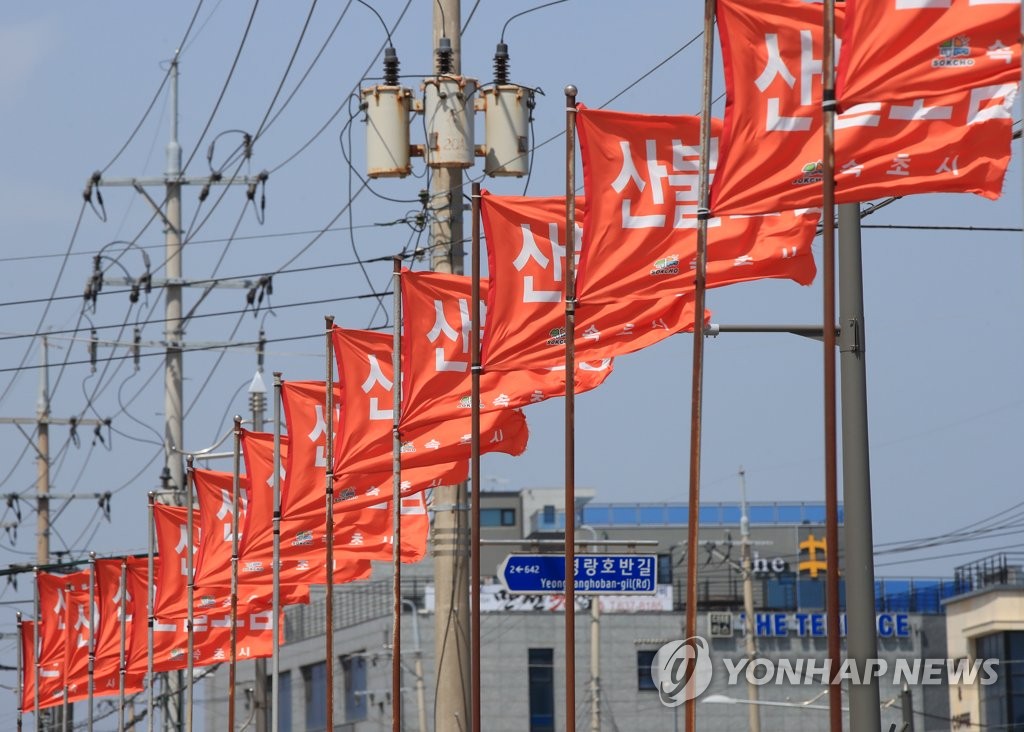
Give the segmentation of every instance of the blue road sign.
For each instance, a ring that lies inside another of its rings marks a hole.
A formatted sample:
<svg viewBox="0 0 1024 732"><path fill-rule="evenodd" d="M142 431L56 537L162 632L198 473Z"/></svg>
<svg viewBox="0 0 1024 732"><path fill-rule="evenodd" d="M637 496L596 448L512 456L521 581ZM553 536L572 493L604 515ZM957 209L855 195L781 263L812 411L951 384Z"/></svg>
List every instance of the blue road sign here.
<svg viewBox="0 0 1024 732"><path fill-rule="evenodd" d="M604 555L585 554L575 556L575 592L579 594L656 594L656 555L628 554ZM565 558L559 555L521 554L511 554L497 567L501 582L510 593L521 594L562 594L565 589Z"/></svg>

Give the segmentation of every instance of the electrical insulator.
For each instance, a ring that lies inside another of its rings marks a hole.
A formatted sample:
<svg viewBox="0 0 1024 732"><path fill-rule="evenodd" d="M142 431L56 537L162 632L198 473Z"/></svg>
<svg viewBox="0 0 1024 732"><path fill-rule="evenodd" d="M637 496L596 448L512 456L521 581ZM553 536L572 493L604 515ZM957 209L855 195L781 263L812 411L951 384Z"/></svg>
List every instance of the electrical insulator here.
<svg viewBox="0 0 1024 732"><path fill-rule="evenodd" d="M405 177L411 173L409 131L412 106L412 91L408 88L399 86L399 61L394 48L388 46L385 50L383 84L361 90L362 107L365 111L367 124L366 141L367 174L370 178L393 177Z"/></svg>
<svg viewBox="0 0 1024 732"><path fill-rule="evenodd" d="M494 60L494 65L495 83L498 85L503 85L508 83L509 57L507 44L502 42L497 44Z"/></svg>

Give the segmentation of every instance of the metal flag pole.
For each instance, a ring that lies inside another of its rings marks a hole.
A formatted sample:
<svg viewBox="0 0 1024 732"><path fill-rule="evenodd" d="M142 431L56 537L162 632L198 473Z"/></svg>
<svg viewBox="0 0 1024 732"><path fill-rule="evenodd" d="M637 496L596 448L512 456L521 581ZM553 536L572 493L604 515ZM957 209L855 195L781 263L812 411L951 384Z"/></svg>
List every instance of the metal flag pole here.
<svg viewBox="0 0 1024 732"><path fill-rule="evenodd" d="M824 7L823 34L823 89L822 100L823 150L822 220L823 240L823 328L824 442L826 524L826 620L827 654L830 669L829 690L829 719L831 732L842 732L842 708L841 687L836 677L840 659L837 474L835 287L835 180L834 135L836 106L834 59L835 9L834 0L826 0Z"/></svg>
<svg viewBox="0 0 1024 732"><path fill-rule="evenodd" d="M704 321L706 286L707 246L707 227L710 216L709 203L710 127L711 123L714 10L714 0L706 0L705 4L699 170L697 240L694 301L694 315L688 501L685 635L687 639L696 637L698 604L697 589L697 559L699 548L700 483L704 354ZM683 704L687 732L695 732L697 712L696 700L688 697Z"/></svg>
<svg viewBox="0 0 1024 732"><path fill-rule="evenodd" d="M25 651L23 634L22 629L22 614L20 611L16 613L16 619L18 639L17 670L17 685L16 689L17 707L16 728L17 732L21 732L22 728L24 687L23 676L23 656Z"/></svg>
<svg viewBox="0 0 1024 732"><path fill-rule="evenodd" d="M87 732L92 732L94 723L95 667L95 632L97 621L97 614L94 609L95 605L95 597L96 556L94 551L89 552L89 596L88 603L89 623L87 627L89 632L88 647L87 694Z"/></svg>
<svg viewBox="0 0 1024 732"><path fill-rule="evenodd" d="M842 326L839 354L841 382L840 395L841 410L845 536L844 556L846 568L847 642L847 658L863 669L877 654L874 566L869 457L864 316L859 204L839 205L839 320ZM850 729L867 732L881 732L879 679L871 674L862 684L852 684L849 690ZM834 552L829 545L829 557Z"/></svg>
<svg viewBox="0 0 1024 732"><path fill-rule="evenodd" d="M471 329L470 336L471 370L471 470L470 477L471 499L471 567L470 590L471 620L471 667L472 677L471 688L472 722L470 729L474 732L481 732L481 627L480 604L481 572L480 543L480 508L481 492L480 469L480 377L482 370L479 338L480 334L480 243L481 189L479 182L473 182L472 187L471 249Z"/></svg>
<svg viewBox="0 0 1024 732"><path fill-rule="evenodd" d="M273 523L272 611L272 619L273 637L272 642L271 701L270 705L271 725L271 732L279 732L279 707L280 693L279 689L280 667L280 534L281 512L281 406L282 372L274 372L274 429L273 476L272 480L273 494Z"/></svg>
<svg viewBox="0 0 1024 732"><path fill-rule="evenodd" d="M238 527L240 462L241 416L235 415L234 420L234 428L232 490L232 505L231 534L232 544L230 590L229 668L228 695L228 729L233 731L235 727L235 709L237 661L238 575Z"/></svg>
<svg viewBox="0 0 1024 732"><path fill-rule="evenodd" d="M127 570L127 558L122 558L120 573L119 598L119 684L118 695L119 699L118 712L118 732L124 732L125 726L125 702L127 662L126 655L126 622Z"/></svg>
<svg viewBox="0 0 1024 732"><path fill-rule="evenodd" d="M147 732L153 732L154 728L153 716L154 712L154 621L155 590L154 561L155 528L154 517L155 491L148 494L149 523L148 527L147 592L147 678L148 682L147 705Z"/></svg>
<svg viewBox="0 0 1024 732"><path fill-rule="evenodd" d="M575 732L575 505L575 309L576 305L575 284L575 154L576 86L568 85L564 90L566 101L566 228L567 254L565 264L565 474L564 501L565 524L564 541L565 563L565 675L566 697L565 704L566 732Z"/></svg>
<svg viewBox="0 0 1024 732"><path fill-rule="evenodd" d="M39 696L40 678L39 627L39 596L38 589L39 569L37 565L33 570L35 576L33 599L33 613L34 617L33 632L33 644L32 655L34 662L33 666L34 680L33 698L34 712L34 725L39 730L43 729L40 717L40 700Z"/></svg>
<svg viewBox="0 0 1024 732"><path fill-rule="evenodd" d="M187 664L185 680L185 714L186 732L191 732L193 724L193 716L194 698L193 694L194 676L194 605L195 593L193 553L190 546L186 549L186 573L187 585L186 600ZM194 534L194 456L187 455L187 483L186 488L187 524L186 531L190 545Z"/></svg>
<svg viewBox="0 0 1024 732"><path fill-rule="evenodd" d="M334 439L333 362L332 331L335 317L329 315L324 317L326 322L326 370L325 389L326 457L325 480L325 532L326 572L325 615L325 681L327 696L325 729L333 730L334 692L334 567L334 526L333 443Z"/></svg>
<svg viewBox="0 0 1024 732"><path fill-rule="evenodd" d="M69 704L67 680L67 663L70 658L71 634L72 625L71 618L71 605L70 598L73 587L72 583L65 583L64 588L65 597L64 610L64 622L65 626L64 643L64 682L62 693L62 710L61 727L64 732L69 732Z"/></svg>
<svg viewBox="0 0 1024 732"><path fill-rule="evenodd" d="M392 587L393 591L392 670L392 732L402 732L401 661L401 621L402 607L401 584L401 439L399 426L401 411L401 321L402 313L401 290L401 257L397 256L393 258L393 350L392 357L393 379L393 425L392 434L393 484L392 507L393 541L392 549L393 567Z"/></svg>

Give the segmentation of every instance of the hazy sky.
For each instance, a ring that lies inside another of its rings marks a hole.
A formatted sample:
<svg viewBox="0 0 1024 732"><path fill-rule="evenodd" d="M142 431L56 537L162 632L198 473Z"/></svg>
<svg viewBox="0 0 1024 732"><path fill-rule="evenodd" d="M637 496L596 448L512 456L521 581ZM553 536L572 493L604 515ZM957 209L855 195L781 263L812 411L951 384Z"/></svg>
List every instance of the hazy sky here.
<svg viewBox="0 0 1024 732"><path fill-rule="evenodd" d="M39 340L24 337L51 328L52 415L113 418L114 435L101 444L83 427L76 447L63 426L51 428L53 493L114 491L111 524L99 518L94 500L55 501L52 549L105 554L145 550L145 493L157 487L161 464L163 352L147 347L136 373L124 347L100 346L95 373L87 362L89 328L108 341L129 341L138 322L145 342L162 339L163 294L157 289L132 306L127 294L103 294L83 312L82 293L99 249L120 262L108 274L137 277L144 271L141 250L110 242L130 240L148 253L155 278L163 277L163 233L145 199L130 188L103 188L105 222L82 201L82 189L94 169L108 177L157 176L165 170L169 99L157 91L196 5L117 3L4 6L0 26L0 114L3 136L0 175L0 416L34 417L38 385L37 365ZM935 195L897 201L864 221L867 226L927 226L923 229L864 228L864 270L874 527L876 544L941 534L995 516L976 540L877 556L879 576L950 576L954 566L1000 549L1020 550L1020 444L1024 435L1022 234L943 228L972 226L1019 228L1022 190L1017 147L1000 202L964 195ZM262 325L271 340L309 334L310 338L269 343L266 368L296 380L323 378L322 315L331 312L344 327L382 326L386 318L373 299L332 300L388 290L390 262L350 267L358 258L386 257L428 239L409 225L427 181L421 159L409 179L376 181L346 206L361 186L365 127L350 94L365 76L380 77L384 27L363 4L319 3L246 172L270 171L263 225L240 187L216 190L200 208L194 186L183 193L185 278L255 276L286 269L273 278L272 309L242 315L246 290L186 291L185 312L196 305L186 342L254 341ZM700 4L657 0L638 5L574 0L515 19L505 27L513 81L542 89L535 112L535 142L548 141L564 129L563 87L575 83L585 104L638 112L695 114L699 109L701 43L702 14ZM737 501L742 464L751 501L823 501L821 345L798 336L729 334L707 342L704 404L703 501ZM692 336L685 335L617 361L613 377L577 401L577 485L595 488L598 501L683 501L686 495ZM308 4L259 5L232 75L228 78L253 8L249 2L204 2L181 54L179 135L190 175L208 175L207 148L215 138L214 167L233 156L243 130L253 133L264 119L302 31ZM185 358L186 446L196 451L223 436L234 413L249 415L245 392L257 364L253 349L188 353ZM807 288L783 281L713 290L707 300L716 323L819 323L821 318L821 281ZM484 489L561 486L563 475L562 401L528 409L532 443L523 457L486 456ZM31 563L35 555L34 455L16 426L4 425L0 462L2 492L24 495L16 541L0 536L0 563ZM420 78L431 72L431 3L376 2L392 33L404 80L419 95ZM463 72L487 83L505 20L533 3L483 2L463 2ZM536 150L531 178L484 181L494 193L548 195L564 192L564 141L559 138ZM12 633L15 609L28 609L32 583L26 578L0 592L0 632ZM0 645L12 666L14 642L7 634ZM347 7L321 57L312 61ZM716 72L716 115L724 91ZM416 120L412 142L424 141Z"/></svg>

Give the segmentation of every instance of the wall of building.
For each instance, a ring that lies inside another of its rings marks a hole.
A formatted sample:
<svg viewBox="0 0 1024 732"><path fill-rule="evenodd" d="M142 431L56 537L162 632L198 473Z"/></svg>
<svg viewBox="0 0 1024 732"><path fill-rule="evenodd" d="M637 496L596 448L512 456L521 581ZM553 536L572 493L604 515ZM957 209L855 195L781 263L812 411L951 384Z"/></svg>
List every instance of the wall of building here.
<svg viewBox="0 0 1024 732"><path fill-rule="evenodd" d="M486 732L528 732L530 715L528 659L530 649L553 649L555 729L564 729L565 669L563 612L488 612L481 618L483 712ZM656 651L662 644L681 638L682 614L664 612L600 615L600 687L602 730L670 730L682 728L682 710L662 706L657 691L639 688L647 668L638 668L637 651ZM366 698L365 711L346 708L353 695L339 659L335 667L335 721L345 732L365 732L390 728L391 619L384 617L337 630L335 637L335 658L362 657L366 665L365 687L357 690ZM879 655L893 665L897 658L912 659L945 655L945 630L943 617L911 615L908 638L881 640ZM280 668L292 671L291 730L313 730L306 723L302 667L319 662L326 656L322 635L285 645ZM589 731L591 718L590 667L591 616L586 610L576 613L576 728ZM729 686L725 658L737 663L744 655L743 636L737 632L733 637L711 639L713 681L701 699L717 696L747 699L747 686ZM916 730L949 730L948 688L923 686L912 688ZM820 731L827 723L827 712L822 709L769 706L761 707L762 730ZM814 658L820 665L826 654L825 638L792 636L759 639L759 655L776 662L781 659ZM418 730L417 680L414 671L417 654L413 641L413 615L403 616L403 714L406 730ZM424 702L429 729L444 731L459 729L452 721L433 723L433 615L421 612L418 618L422 662ZM747 728L748 709L745 705L701 702L698 708L703 731L728 732ZM760 700L827 706L823 685L817 682L805 685L775 684L759 687ZM222 670L207 691L207 697L226 700L226 673ZM882 709L883 730L903 718L899 705L890 703ZM219 729L216 723L225 717L223 702L207 706L207 729ZM898 699L900 688L884 682L880 691L883 703ZM239 683L244 686L251 677L251 663L240 665ZM702 635L709 636L708 615L701 615L698 627ZM247 711L240 705L238 719L244 719Z"/></svg>

